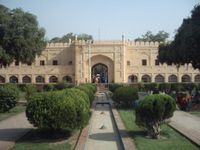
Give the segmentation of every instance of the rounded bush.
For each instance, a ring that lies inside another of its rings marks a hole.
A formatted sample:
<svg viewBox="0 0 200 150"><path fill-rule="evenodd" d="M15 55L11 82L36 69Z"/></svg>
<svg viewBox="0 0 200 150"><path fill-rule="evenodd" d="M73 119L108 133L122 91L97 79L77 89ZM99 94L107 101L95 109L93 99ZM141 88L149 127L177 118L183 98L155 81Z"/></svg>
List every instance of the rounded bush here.
<svg viewBox="0 0 200 150"><path fill-rule="evenodd" d="M34 93L38 92L37 91L37 87L35 85L29 84L25 86L24 87L25 97L28 102L30 98Z"/></svg>
<svg viewBox="0 0 200 150"><path fill-rule="evenodd" d="M81 90L82 91L83 91L88 95L90 102L91 105L94 99L94 95L93 91L89 88L83 85L80 86L77 86L76 88Z"/></svg>
<svg viewBox="0 0 200 150"><path fill-rule="evenodd" d="M176 107L175 100L170 96L166 94L155 94L146 97L138 103L138 105L136 108L136 124L146 129L149 136L153 138L158 138L160 134L160 124L166 119L172 117Z"/></svg>
<svg viewBox="0 0 200 150"><path fill-rule="evenodd" d="M93 84L84 84L81 86L84 86L88 88L94 93L97 91L95 90L97 90L95 85Z"/></svg>
<svg viewBox="0 0 200 150"><path fill-rule="evenodd" d="M113 95L113 100L121 106L129 107L133 106L133 102L138 99L138 90L136 88L130 87L120 87L116 89Z"/></svg>
<svg viewBox="0 0 200 150"><path fill-rule="evenodd" d="M109 84L109 91L113 92L114 93L117 88L122 87L123 87L123 84Z"/></svg>
<svg viewBox="0 0 200 150"><path fill-rule="evenodd" d="M43 90L46 91L53 91L54 89L54 85L52 84L46 84L43 86Z"/></svg>
<svg viewBox="0 0 200 150"><path fill-rule="evenodd" d="M15 107L17 100L18 102L19 96L19 90L15 85L7 84L6 85L0 86L0 112L4 112L8 111L12 108Z"/></svg>
<svg viewBox="0 0 200 150"><path fill-rule="evenodd" d="M76 120L76 124L75 126L79 127L77 128L82 128L87 124L89 120L90 108L90 104L88 96L82 91L78 89L72 88L67 90L66 91L66 95L74 100L75 101L73 101L75 105L76 115L77 116Z"/></svg>
<svg viewBox="0 0 200 150"><path fill-rule="evenodd" d="M38 93L32 96L30 100L26 109L26 115L30 123L34 125L36 127L43 129L57 130L63 128L76 128L76 121L77 115L75 106L74 101L71 97L67 96L64 92L47 92L43 93Z"/></svg>

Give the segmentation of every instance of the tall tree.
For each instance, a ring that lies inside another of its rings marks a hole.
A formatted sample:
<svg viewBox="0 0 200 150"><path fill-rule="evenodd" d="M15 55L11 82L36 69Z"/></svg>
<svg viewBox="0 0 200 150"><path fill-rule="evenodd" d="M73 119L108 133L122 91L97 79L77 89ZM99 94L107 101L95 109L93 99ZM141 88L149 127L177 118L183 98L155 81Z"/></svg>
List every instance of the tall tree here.
<svg viewBox="0 0 200 150"><path fill-rule="evenodd" d="M43 49L45 48L46 44L44 36L45 36L45 31L44 29L39 27L36 18L33 14L26 12L20 9L15 9L11 10L6 7L2 5L0 5L0 64L5 66L8 65L14 61L14 60L19 61L23 63L30 63L34 61L36 55L40 55Z"/></svg>
<svg viewBox="0 0 200 150"><path fill-rule="evenodd" d="M174 40L170 43L164 44L159 46L159 53L158 58L161 63L173 64L171 63L173 63L179 66L182 64L187 64L191 63L194 68L196 69L200 69L200 4L195 6L191 13L192 13L191 17L189 17L186 19L184 19L182 24L179 28L175 36Z"/></svg>
<svg viewBox="0 0 200 150"><path fill-rule="evenodd" d="M143 36L138 38L134 40L137 41L152 42L150 41L156 42L156 41L160 43L166 43L166 42L169 37L169 33L168 33L164 31L160 31L156 34L154 35L151 31L147 31L144 35L141 35Z"/></svg>
<svg viewBox="0 0 200 150"><path fill-rule="evenodd" d="M58 42L67 42L70 40L68 39L75 40L75 37L77 35L71 32L69 33L68 33L61 38L57 37L55 37L50 40L50 42L55 42L53 43ZM87 35L89 34L81 33L83 34L78 34L77 37L78 40L92 40L93 39L92 35Z"/></svg>

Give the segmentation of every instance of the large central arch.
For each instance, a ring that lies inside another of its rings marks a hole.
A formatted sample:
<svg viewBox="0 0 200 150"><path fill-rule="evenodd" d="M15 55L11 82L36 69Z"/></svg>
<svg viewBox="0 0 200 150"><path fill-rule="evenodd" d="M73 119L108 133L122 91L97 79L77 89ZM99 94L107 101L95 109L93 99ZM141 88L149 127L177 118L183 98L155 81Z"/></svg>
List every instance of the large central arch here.
<svg viewBox="0 0 200 150"><path fill-rule="evenodd" d="M97 65L96 63L93 67L92 65L92 80L93 84L95 82L105 83L108 83L108 68L105 64L99 63Z"/></svg>
<svg viewBox="0 0 200 150"><path fill-rule="evenodd" d="M100 78L100 82L105 83L109 83L114 81L114 65L113 60L108 57L104 55L96 55L91 58L91 81L93 81L94 77L95 76L99 76Z"/></svg>

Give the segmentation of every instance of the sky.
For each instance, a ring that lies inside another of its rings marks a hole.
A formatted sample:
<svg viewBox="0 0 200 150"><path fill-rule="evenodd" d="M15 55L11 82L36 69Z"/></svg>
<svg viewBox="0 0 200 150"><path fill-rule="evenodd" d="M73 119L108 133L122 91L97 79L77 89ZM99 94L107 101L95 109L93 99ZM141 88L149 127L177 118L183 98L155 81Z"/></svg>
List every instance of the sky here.
<svg viewBox="0 0 200 150"><path fill-rule="evenodd" d="M24 11L29 12L37 16L40 27L44 27L46 31L46 38L50 39L54 37L61 37L67 33L72 32L77 34L86 33L92 35L94 39L101 40L110 40L121 39L122 35L124 35L126 39L134 40L135 38L140 37L148 31L152 31L155 35L159 30L164 30L170 34L170 39L173 39L175 32L180 26L184 18L189 17L194 6L200 2L199 0L0 0L0 4L2 4L11 9L18 8L22 8Z"/></svg>

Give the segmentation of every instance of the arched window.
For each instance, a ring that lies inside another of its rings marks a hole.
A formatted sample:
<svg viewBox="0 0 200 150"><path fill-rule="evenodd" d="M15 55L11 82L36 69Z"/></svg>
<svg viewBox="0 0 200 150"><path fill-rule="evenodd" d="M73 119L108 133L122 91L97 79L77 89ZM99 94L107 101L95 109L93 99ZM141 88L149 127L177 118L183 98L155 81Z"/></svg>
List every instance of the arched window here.
<svg viewBox="0 0 200 150"><path fill-rule="evenodd" d="M54 83L58 82L58 78L55 76L51 76L49 79L49 83Z"/></svg>
<svg viewBox="0 0 200 150"><path fill-rule="evenodd" d="M155 78L155 82L163 83L164 81L164 77L163 76L159 74L159 76L158 74Z"/></svg>
<svg viewBox="0 0 200 150"><path fill-rule="evenodd" d="M44 77L42 76L37 76L36 79L36 83L44 83L45 81Z"/></svg>
<svg viewBox="0 0 200 150"><path fill-rule="evenodd" d="M145 83L151 82L151 77L148 75L143 75L142 78L142 82L146 82Z"/></svg>
<svg viewBox="0 0 200 150"><path fill-rule="evenodd" d="M12 83L18 83L18 78L16 76L12 76L9 78L9 82Z"/></svg>
<svg viewBox="0 0 200 150"><path fill-rule="evenodd" d="M0 75L0 83L5 83L5 78L4 77Z"/></svg>
<svg viewBox="0 0 200 150"><path fill-rule="evenodd" d="M188 75L183 75L181 79L182 82L191 82L191 77Z"/></svg>
<svg viewBox="0 0 200 150"><path fill-rule="evenodd" d="M72 83L72 78L71 77L67 75L68 76L65 76L63 77L63 81L65 81L69 83Z"/></svg>
<svg viewBox="0 0 200 150"><path fill-rule="evenodd" d="M138 80L137 76L133 75L130 75L128 78L128 83L137 83L138 81Z"/></svg>
<svg viewBox="0 0 200 150"><path fill-rule="evenodd" d="M194 80L196 81L194 82L200 82L200 75L198 75L200 74L196 75Z"/></svg>
<svg viewBox="0 0 200 150"><path fill-rule="evenodd" d="M31 78L30 77L26 75L26 76L23 77L22 80L23 83L31 83Z"/></svg>
<svg viewBox="0 0 200 150"><path fill-rule="evenodd" d="M179 82L178 81L178 79L176 75L170 75L168 78L168 82L173 83Z"/></svg>

